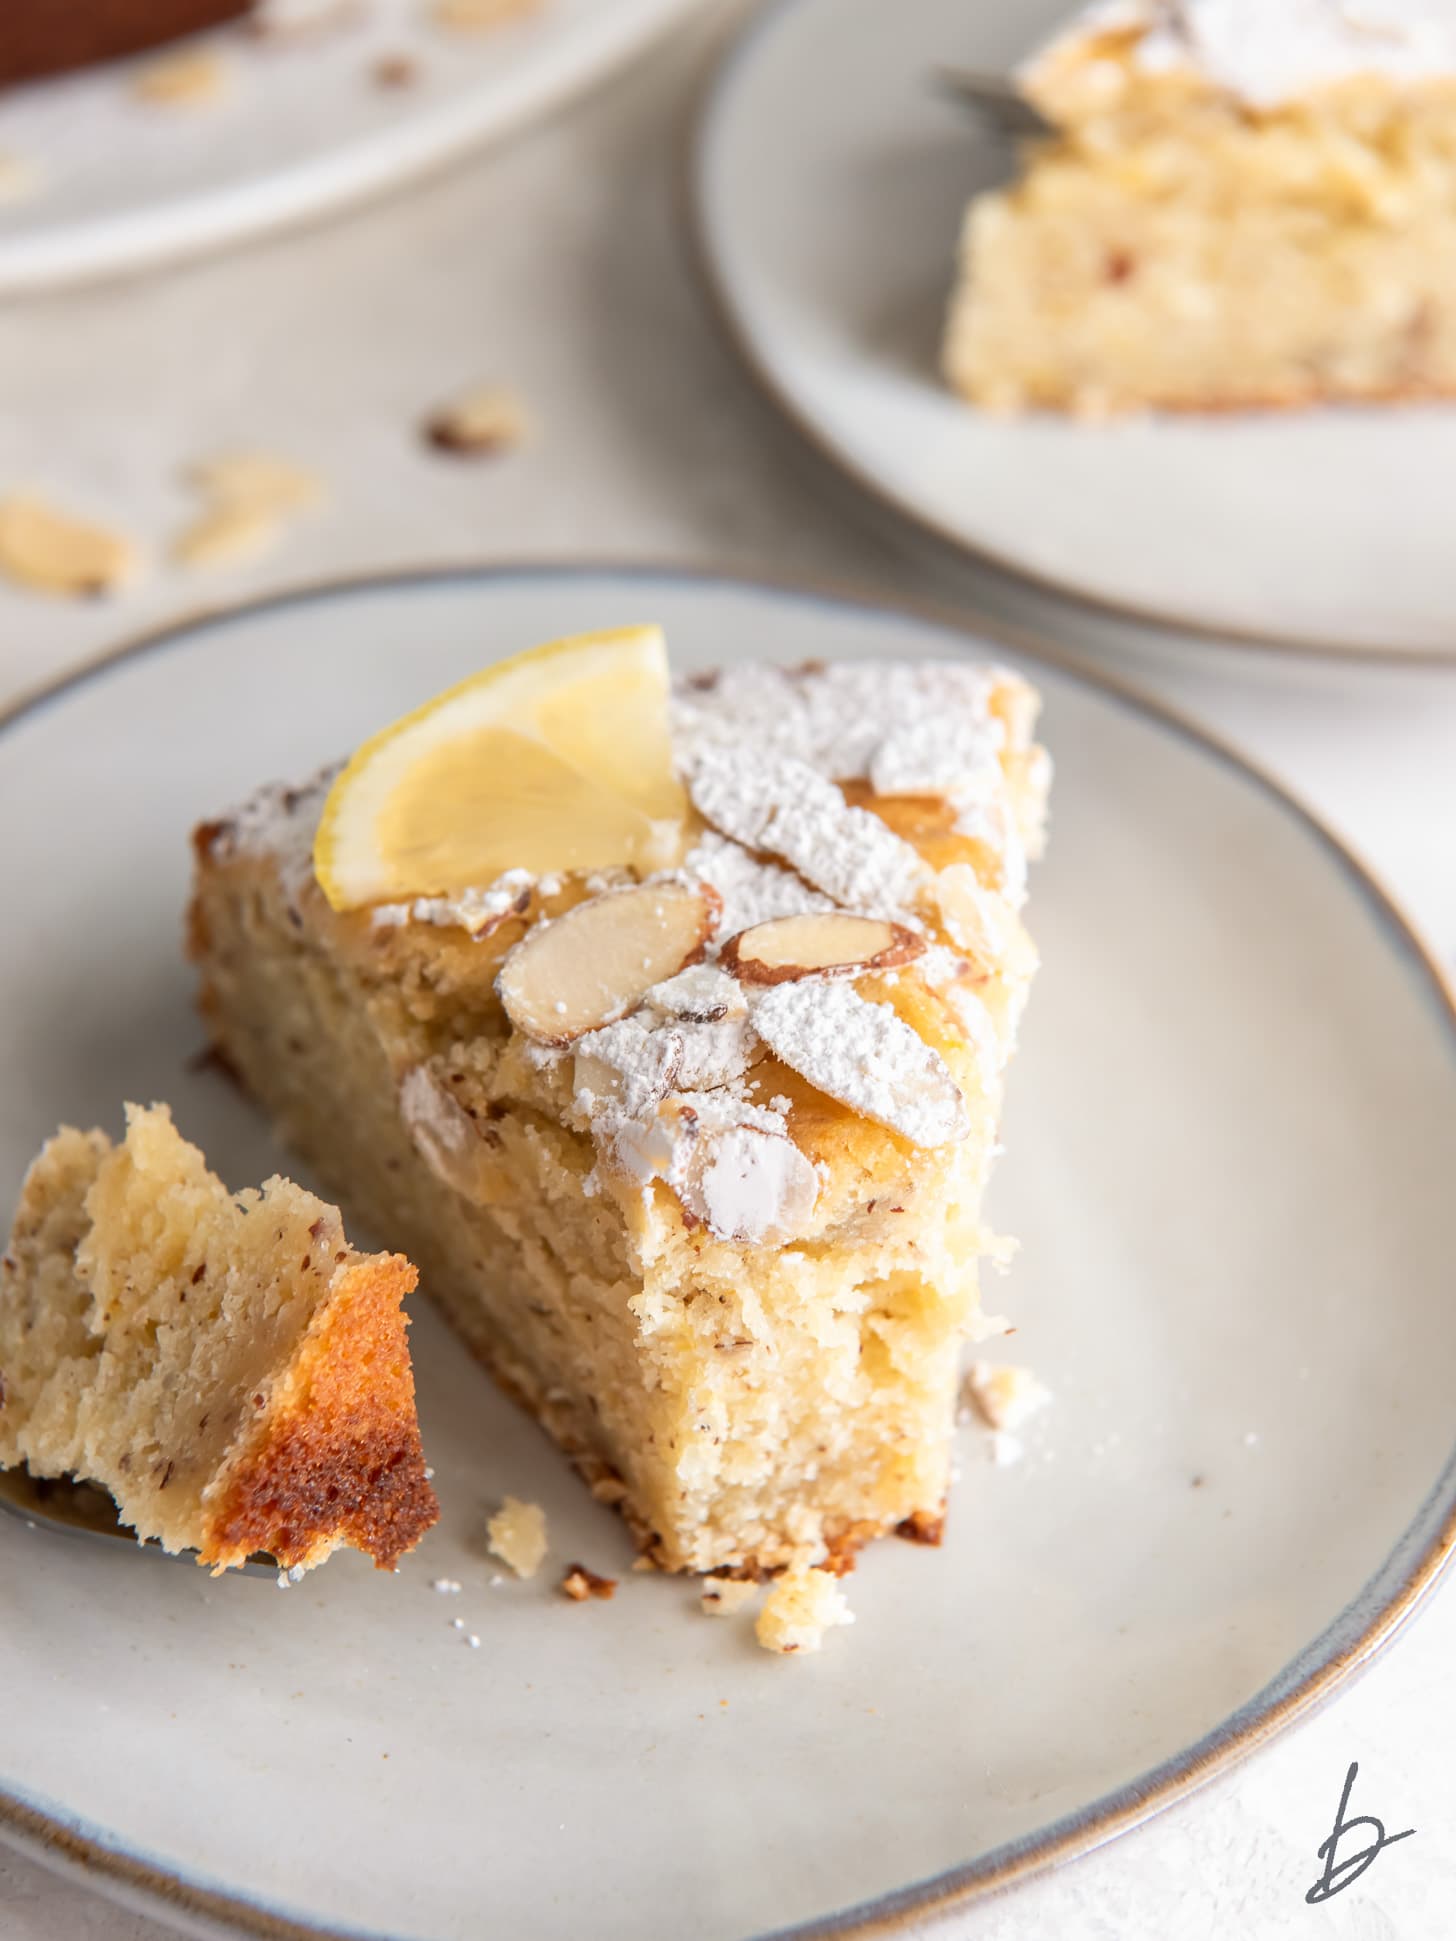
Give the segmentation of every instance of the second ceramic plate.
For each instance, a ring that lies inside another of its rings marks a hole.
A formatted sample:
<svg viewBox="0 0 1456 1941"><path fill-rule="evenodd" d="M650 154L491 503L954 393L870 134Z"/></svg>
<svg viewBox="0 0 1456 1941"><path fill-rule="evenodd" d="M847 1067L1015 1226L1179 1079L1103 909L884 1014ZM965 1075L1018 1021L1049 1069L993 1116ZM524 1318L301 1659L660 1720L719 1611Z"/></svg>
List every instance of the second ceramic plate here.
<svg viewBox="0 0 1456 1941"><path fill-rule="evenodd" d="M1456 406L1081 425L1046 417L1001 422L961 405L938 378L938 346L962 212L970 194L1010 173L1011 155L935 91L936 69L957 64L1003 73L1070 9L1068 0L805 0L778 0L726 60L703 115L693 171L703 258L730 326L758 378L827 457L876 497L953 546L1090 601L1190 629L1368 654L1456 655L1456 550L1449 542L1446 485L1456 468Z"/></svg>
<svg viewBox="0 0 1456 1941"><path fill-rule="evenodd" d="M137 58L0 93L0 152L16 166L16 194L0 201L0 293L100 277L221 246L323 214L403 182L519 125L612 69L694 4L694 0L547 0L486 30L451 30L423 0L343 0L312 29L268 39L236 26ZM179 54L203 56L216 74L216 96L157 105L138 98L137 78Z"/></svg>

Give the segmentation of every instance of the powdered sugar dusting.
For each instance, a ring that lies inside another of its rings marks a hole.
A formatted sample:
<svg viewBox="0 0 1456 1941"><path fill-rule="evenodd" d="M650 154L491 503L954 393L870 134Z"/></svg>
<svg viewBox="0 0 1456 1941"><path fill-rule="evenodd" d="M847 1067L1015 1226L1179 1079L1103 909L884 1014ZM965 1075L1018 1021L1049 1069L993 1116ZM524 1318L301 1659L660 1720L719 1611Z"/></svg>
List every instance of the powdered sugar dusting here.
<svg viewBox="0 0 1456 1941"><path fill-rule="evenodd" d="M313 846L326 797L343 764L337 762L322 769L303 785L267 784L219 820L210 841L210 853L220 861L239 856L273 859L285 895L293 905L314 882Z"/></svg>
<svg viewBox="0 0 1456 1941"><path fill-rule="evenodd" d="M1001 670L954 661L884 662L867 660L817 664L795 669L748 663L722 670L710 688L683 686L674 691L672 710L673 746L685 770L709 747L750 748L766 756L790 757L805 762L830 780L868 779L878 751L907 732L915 736L928 721L953 720L982 733L975 764L993 762L1001 726L990 713L989 700L997 684L1008 678Z"/></svg>
<svg viewBox="0 0 1456 1941"><path fill-rule="evenodd" d="M777 1056L814 1086L859 1114L886 1126L920 1146L933 1147L965 1137L970 1129L964 1099L945 1061L886 1005L864 999L849 984L806 980L770 987L753 1007L754 1026Z"/></svg>
<svg viewBox="0 0 1456 1941"><path fill-rule="evenodd" d="M1026 66L1022 73L1034 87L1039 61L1111 31L1142 32L1133 52L1137 65L1149 73L1191 68L1254 106L1270 107L1358 75L1379 74L1404 84L1456 72L1456 10L1449 0L1101 0L1087 8Z"/></svg>
<svg viewBox="0 0 1456 1941"><path fill-rule="evenodd" d="M525 912L535 879L524 869L512 869L504 873L486 889L468 888L454 896L420 897L408 902L379 905L371 912L374 927L392 927L411 921L443 927L459 927L477 937L496 927L505 917Z"/></svg>
<svg viewBox="0 0 1456 1941"><path fill-rule="evenodd" d="M819 1183L812 1164L789 1137L783 1113L753 1104L737 1087L682 1093L662 1102L650 1120L621 1125L615 1147L624 1166L645 1185L659 1178L671 1187L687 1211L721 1239L758 1244L769 1239L786 1239L801 1231L815 1209Z"/></svg>
<svg viewBox="0 0 1456 1941"><path fill-rule="evenodd" d="M754 857L738 843L711 830L704 833L684 861L683 874L708 882L719 894L722 904L717 933L723 940L773 917L803 914L833 909L833 900L810 886L792 871Z"/></svg>
<svg viewBox="0 0 1456 1941"><path fill-rule="evenodd" d="M928 873L916 850L870 812L847 805L839 789L806 763L790 757L765 756L740 748L734 750L706 749L687 773L687 787L697 809L715 828L747 848L766 850L788 862L805 880L847 909L880 916L904 915Z"/></svg>

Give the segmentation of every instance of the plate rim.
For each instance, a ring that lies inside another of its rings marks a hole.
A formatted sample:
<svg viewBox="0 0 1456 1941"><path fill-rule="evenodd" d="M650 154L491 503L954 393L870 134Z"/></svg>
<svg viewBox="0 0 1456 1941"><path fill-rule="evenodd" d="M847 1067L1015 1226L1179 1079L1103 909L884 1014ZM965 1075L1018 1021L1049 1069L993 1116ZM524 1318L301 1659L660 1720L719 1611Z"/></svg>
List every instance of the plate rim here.
<svg viewBox="0 0 1456 1941"><path fill-rule="evenodd" d="M1290 657L1380 667L1450 668L1456 661L1456 623L1451 646L1378 647L1363 643L1344 643L1293 629L1265 631L1208 621L1146 603L1089 591L1073 581L1026 563L988 543L971 540L891 486L842 448L796 399L760 351L736 301L730 280L715 248L706 195L709 144L717 120L748 63L759 56L786 15L813 0L764 0L710 64L689 112L677 164L681 223L695 280L716 325L755 388L819 461L866 502L905 525L949 567L989 566L1020 585L1054 597L1087 614L1190 640Z"/></svg>
<svg viewBox="0 0 1456 1941"><path fill-rule="evenodd" d="M499 560L463 560L299 580L254 598L204 605L148 627L0 707L0 741L35 715L154 650L182 648L217 627L335 600L437 586L602 578L754 593L917 626L1014 653L1102 696L1232 771L1305 830L1360 897L1392 950L1417 974L1456 1050L1456 981L1372 866L1292 788L1230 741L1120 673L1093 666L1037 631L934 600L884 591L846 578L792 578L709 563L526 554ZM1089 1804L968 1862L810 1921L770 1931L758 1941L874 1941L949 1914L1104 1845L1192 1795L1324 1705L1392 1644L1433 1592L1456 1551L1456 1454L1454 1449L1424 1500L1446 1506L1432 1535L1412 1557L1401 1581L1347 1640L1333 1637L1406 1545L1419 1513L1365 1587L1259 1691L1201 1738ZM317 1924L279 1907L208 1884L45 1810L0 1783L0 1839L55 1870L84 1879L96 1892L202 1932L272 1941L387 1941L378 1931Z"/></svg>
<svg viewBox="0 0 1456 1941"><path fill-rule="evenodd" d="M702 0L632 0L632 19L608 34L597 34L598 49L568 55L542 84L503 110L482 114L477 93L386 129L362 135L303 163L264 170L227 186L147 203L121 214L85 218L0 241L0 297L29 298L108 285L162 269L213 259L234 250L318 225L424 182L547 118L606 84L637 57L648 53L695 10ZM339 170L352 155L353 168Z"/></svg>

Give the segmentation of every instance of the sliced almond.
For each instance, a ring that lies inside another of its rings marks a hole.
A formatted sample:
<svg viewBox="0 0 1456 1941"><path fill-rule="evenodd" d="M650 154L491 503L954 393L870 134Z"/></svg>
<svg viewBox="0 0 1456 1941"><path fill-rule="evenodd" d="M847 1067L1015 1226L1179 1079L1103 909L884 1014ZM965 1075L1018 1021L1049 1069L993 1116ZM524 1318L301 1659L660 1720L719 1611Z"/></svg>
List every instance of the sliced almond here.
<svg viewBox="0 0 1456 1941"><path fill-rule="evenodd" d="M301 511L320 504L327 495L322 477L287 457L263 450L229 451L192 464L187 471L188 482L217 506L276 515Z"/></svg>
<svg viewBox="0 0 1456 1941"><path fill-rule="evenodd" d="M786 1241L804 1233L818 1199L819 1177L811 1161L788 1137L786 1122L778 1114L749 1105L728 1091L679 1092L665 1099L650 1119L627 1125L616 1137L615 1154L625 1170L643 1184L660 1178L674 1191L689 1216L720 1239L754 1244Z"/></svg>
<svg viewBox="0 0 1456 1941"><path fill-rule="evenodd" d="M767 852L789 864L809 884L846 909L874 913L906 909L913 904L927 871L918 853L874 814L847 803L842 791L807 764L795 759L710 747L701 751L686 782L695 808L720 833L748 849Z"/></svg>
<svg viewBox="0 0 1456 1941"><path fill-rule="evenodd" d="M173 543L171 556L178 565L195 568L222 567L254 558L266 551L279 532L278 520L272 512L257 508L223 503L204 513L181 533Z"/></svg>
<svg viewBox="0 0 1456 1941"><path fill-rule="evenodd" d="M753 1245L789 1239L803 1232L816 1206L820 1181L810 1160L787 1136L746 1124L705 1130L693 1144L678 1178L671 1182L684 1206L718 1238Z"/></svg>
<svg viewBox="0 0 1456 1941"><path fill-rule="evenodd" d="M537 925L506 957L496 984L507 1014L514 1026L541 1044L563 1045L627 1015L650 989L700 959L713 932L719 903L715 893L705 886L647 885L604 894L577 905L557 920Z"/></svg>
<svg viewBox="0 0 1456 1941"><path fill-rule="evenodd" d="M487 1190L485 1175L490 1151L476 1124L435 1071L422 1064L407 1071L399 1084L398 1102L401 1119L417 1151L441 1181L473 1203L485 1199Z"/></svg>
<svg viewBox="0 0 1456 1941"><path fill-rule="evenodd" d="M753 1006L754 1025L775 1056L814 1086L860 1116L882 1124L918 1146L933 1147L966 1137L970 1128L964 1098L944 1060L887 1005L866 1000L847 984L787 982L766 990Z"/></svg>
<svg viewBox="0 0 1456 1941"><path fill-rule="evenodd" d="M660 1015L690 1023L703 1024L746 1015L747 999L735 978L715 966L700 962L645 993L645 1003Z"/></svg>
<svg viewBox="0 0 1456 1941"><path fill-rule="evenodd" d="M474 389L434 412L423 427L427 441L438 449L461 457L486 457L511 451L521 444L528 434L528 421L524 406L516 395L504 387L496 386Z"/></svg>
<svg viewBox="0 0 1456 1941"><path fill-rule="evenodd" d="M941 869L929 882L927 895L952 943L982 972L993 972L1005 956L1010 938L1013 913L1005 897L981 883L972 865L960 862Z"/></svg>
<svg viewBox="0 0 1456 1941"><path fill-rule="evenodd" d="M592 1117L602 1103L610 1103L631 1119L642 1118L677 1085L683 1047L681 1032L662 1025L639 1013L583 1035L575 1042L574 1089L581 1111Z"/></svg>
<svg viewBox="0 0 1456 1941"><path fill-rule="evenodd" d="M745 985L767 986L814 975L853 975L904 965L923 952L923 940L906 927L886 920L839 912L823 912L775 919L755 926L728 941L721 952L721 964Z"/></svg>
<svg viewBox="0 0 1456 1941"><path fill-rule="evenodd" d="M31 590L62 597L94 597L113 592L137 575L140 559L130 542L122 534L72 518L38 499L18 495L0 500L0 574Z"/></svg>
<svg viewBox="0 0 1456 1941"><path fill-rule="evenodd" d="M706 1091L731 1084L767 1057L767 1049L746 1016L697 1024L683 1023L677 1028L680 1045L675 1083L682 1089Z"/></svg>

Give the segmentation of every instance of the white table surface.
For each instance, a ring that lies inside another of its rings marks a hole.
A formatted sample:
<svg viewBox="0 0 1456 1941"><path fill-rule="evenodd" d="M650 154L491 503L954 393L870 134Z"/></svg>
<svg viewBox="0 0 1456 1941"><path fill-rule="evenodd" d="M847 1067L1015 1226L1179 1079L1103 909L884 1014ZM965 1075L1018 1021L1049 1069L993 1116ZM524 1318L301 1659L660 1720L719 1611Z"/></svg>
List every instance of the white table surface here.
<svg viewBox="0 0 1456 1941"><path fill-rule="evenodd" d="M724 15L706 17L590 100L439 180L336 225L145 280L0 309L0 488L31 483L161 544L189 510L177 473L191 459L241 444L289 452L329 477L334 501L252 568L188 579L162 567L145 586L104 604L58 604L0 589L0 701L48 681L128 636L182 612L317 577L435 561L588 556L710 563L978 604L1116 668L1222 731L1289 781L1374 864L1448 962L1456 958L1456 668L1383 670L1163 638L1089 616L988 574L955 578L915 557L797 452L726 350L689 271L678 202L684 124ZM1456 1931L1456 1589L1446 1589L1393 1651L1318 1716L1249 1765L1120 1843L935 1929L975 1941L1215 1941L1317 1935L1324 1941L1432 1941ZM160 1941L165 1931L0 1848L0 1941ZM518 386L538 423L529 447L496 464L455 464L424 451L413 431L423 409L480 378ZM1325 1906L1305 1906L1350 1760L1361 1764L1352 1808L1417 1831Z"/></svg>

